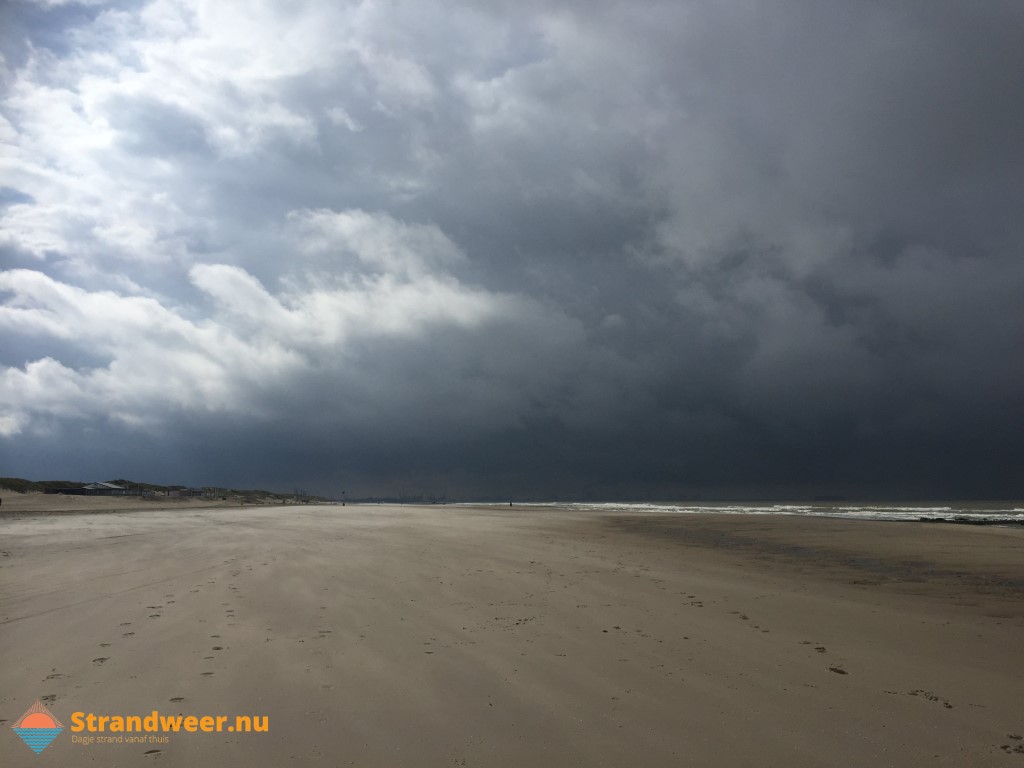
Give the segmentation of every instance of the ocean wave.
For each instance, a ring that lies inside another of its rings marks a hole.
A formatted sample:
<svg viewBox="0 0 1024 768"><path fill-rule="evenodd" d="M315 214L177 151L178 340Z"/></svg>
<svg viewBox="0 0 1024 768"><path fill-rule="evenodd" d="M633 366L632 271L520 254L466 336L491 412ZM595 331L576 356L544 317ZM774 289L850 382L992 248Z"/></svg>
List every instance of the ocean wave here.
<svg viewBox="0 0 1024 768"><path fill-rule="evenodd" d="M531 502L517 505L526 507L590 511L645 512L671 514L779 515L804 516L891 521L954 521L1000 523L1024 523L1024 507L936 505L936 506L888 504L849 504L835 503L823 504L769 503L719 504L703 503L691 504L664 502Z"/></svg>

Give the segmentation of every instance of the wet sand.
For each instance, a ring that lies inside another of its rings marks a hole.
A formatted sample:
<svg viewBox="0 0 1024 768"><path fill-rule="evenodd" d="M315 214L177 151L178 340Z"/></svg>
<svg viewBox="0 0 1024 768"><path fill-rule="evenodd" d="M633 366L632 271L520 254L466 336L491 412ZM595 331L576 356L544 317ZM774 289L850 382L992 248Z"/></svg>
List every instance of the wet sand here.
<svg viewBox="0 0 1024 768"><path fill-rule="evenodd" d="M804 518L618 514L499 508L357 506L206 508L189 503L164 510L119 499L114 512L42 515L44 500L19 512L5 494L0 523L0 714L8 727L39 697L67 727L73 711L112 714L266 715L269 733L172 733L167 744L74 744L69 727L37 757L6 727L0 734L0 765L322 766L1024 766L1024 653L1024 531Z"/></svg>

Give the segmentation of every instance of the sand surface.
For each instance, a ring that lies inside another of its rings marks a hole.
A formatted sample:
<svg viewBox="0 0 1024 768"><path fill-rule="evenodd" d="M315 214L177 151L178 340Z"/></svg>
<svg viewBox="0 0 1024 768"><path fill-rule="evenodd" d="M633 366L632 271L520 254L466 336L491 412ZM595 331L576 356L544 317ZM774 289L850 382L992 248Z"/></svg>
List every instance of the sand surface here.
<svg viewBox="0 0 1024 768"><path fill-rule="evenodd" d="M42 515L43 501L20 513L8 493L0 517L0 717L8 727L41 696L67 729L37 757L6 726L0 734L0 765L193 766L1024 766L1024 530L773 517L650 515L445 507L327 506L217 509L188 504L162 510L135 502L144 511ZM266 715L269 733L173 733L165 744L74 744L69 729L72 712L146 715L156 708L161 714Z"/></svg>

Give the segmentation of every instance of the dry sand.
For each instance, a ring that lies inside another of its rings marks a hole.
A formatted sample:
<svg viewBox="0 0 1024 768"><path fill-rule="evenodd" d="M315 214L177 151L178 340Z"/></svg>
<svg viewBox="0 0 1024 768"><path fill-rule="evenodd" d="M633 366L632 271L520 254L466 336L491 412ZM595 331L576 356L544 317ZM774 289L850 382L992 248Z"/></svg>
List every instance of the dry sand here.
<svg viewBox="0 0 1024 768"><path fill-rule="evenodd" d="M112 714L267 715L270 733L173 734L167 744L74 744L68 728L38 757L8 729L0 735L0 765L193 766L1024 766L1024 530L770 517L635 515L502 508L339 506L214 509L187 502L169 510L125 511L53 515L16 511L16 496L5 493L0 524L0 716L9 726L40 696L67 728L73 711Z"/></svg>

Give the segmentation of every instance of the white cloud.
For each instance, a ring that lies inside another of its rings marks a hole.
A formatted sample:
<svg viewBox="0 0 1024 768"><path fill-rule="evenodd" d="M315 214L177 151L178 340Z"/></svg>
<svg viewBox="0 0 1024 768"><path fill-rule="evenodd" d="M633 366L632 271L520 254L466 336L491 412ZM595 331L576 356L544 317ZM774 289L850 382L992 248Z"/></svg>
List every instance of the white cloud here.
<svg viewBox="0 0 1024 768"><path fill-rule="evenodd" d="M466 385L467 400L458 402L457 410L483 419L484 403L494 400L495 390L482 399L483 390L504 387L509 404L522 396L501 379L510 372L505 361L477 343L476 333L508 335L516 355L534 356L548 363L567 354L581 339L575 323L527 299L488 291L461 283L447 270L465 257L435 226L405 224L387 215L320 210L296 212L291 219L294 248L314 255L339 250L356 256L353 271L326 275L313 272L291 274L274 293L243 268L224 264L195 264L188 278L210 301L206 316L195 319L195 309L108 290L89 290L56 280L34 269L0 272L0 289L12 295L0 311L0 326L6 333L69 340L108 361L99 367L75 369L49 357L31 361L22 368L6 367L0 373L0 401L6 404L4 428L15 432L51 418L91 419L103 414L131 425L147 426L164 421L173 413L231 412L259 419L275 417L263 410L262 401L306 384L319 388L324 378L359 390L361 370L345 368L357 358L366 368L396 367L396 376L416 375L402 365L378 358L374 345L378 339L436 345L456 331L447 354L478 370L479 379ZM550 372L528 367L514 377L541 386ZM416 408L418 399L435 395L402 389L400 409ZM480 409L466 408L476 399Z"/></svg>
<svg viewBox="0 0 1024 768"><path fill-rule="evenodd" d="M329 120L335 125L341 126L352 132L358 132L363 130L363 126L353 119L349 113L343 107L337 106L329 109L327 113Z"/></svg>
<svg viewBox="0 0 1024 768"><path fill-rule="evenodd" d="M372 271L411 277L420 276L439 270L448 270L465 260L465 254L434 225L404 224L386 215L369 213L359 210L339 212L322 209L294 211L288 218L295 231L299 248L307 255L334 258L341 256L354 256L365 267Z"/></svg>

